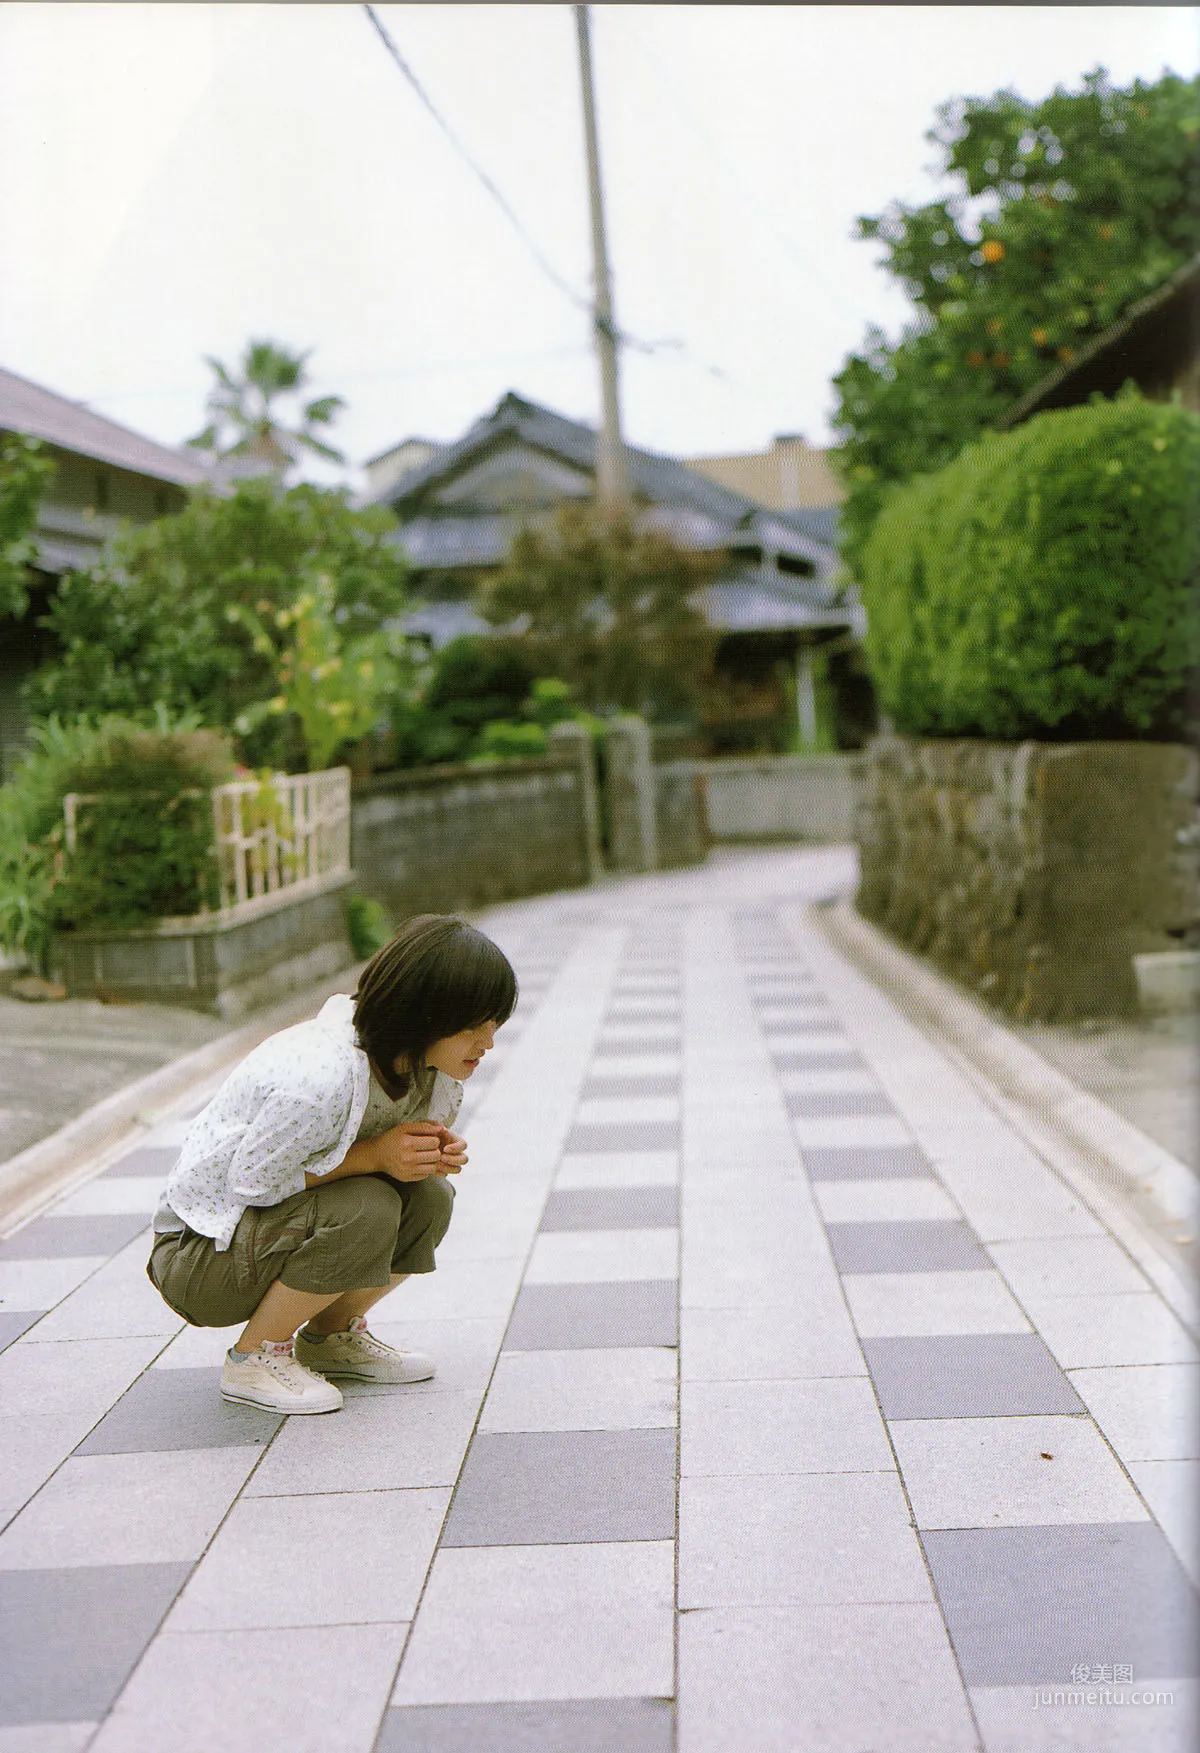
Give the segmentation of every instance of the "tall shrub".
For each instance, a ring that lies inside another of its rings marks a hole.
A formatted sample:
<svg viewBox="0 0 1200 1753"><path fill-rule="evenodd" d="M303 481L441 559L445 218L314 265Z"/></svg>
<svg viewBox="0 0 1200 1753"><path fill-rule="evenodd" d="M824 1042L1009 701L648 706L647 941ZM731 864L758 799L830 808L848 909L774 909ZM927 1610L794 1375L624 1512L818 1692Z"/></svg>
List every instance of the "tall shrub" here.
<svg viewBox="0 0 1200 1753"><path fill-rule="evenodd" d="M1188 693L1199 656L1196 591L1200 557L1200 420L1175 405L1147 403L1133 395L1036 417L1010 434L983 438L941 471L892 490L864 551L861 581L868 617L867 641L883 710L899 729L913 734L1007 739L1184 738L1188 731Z"/></svg>

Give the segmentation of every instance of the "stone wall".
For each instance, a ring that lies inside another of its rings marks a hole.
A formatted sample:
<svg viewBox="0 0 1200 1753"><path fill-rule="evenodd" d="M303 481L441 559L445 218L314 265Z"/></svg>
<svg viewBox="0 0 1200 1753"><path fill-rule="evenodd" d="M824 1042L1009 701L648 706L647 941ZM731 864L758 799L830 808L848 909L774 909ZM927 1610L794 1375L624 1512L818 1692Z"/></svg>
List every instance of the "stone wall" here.
<svg viewBox="0 0 1200 1753"><path fill-rule="evenodd" d="M361 892L382 902L396 919L424 911L447 912L587 883L589 877L587 805L579 764L571 755L486 768L446 767L375 776L355 783L352 795L351 830L352 859Z"/></svg>
<svg viewBox="0 0 1200 1753"><path fill-rule="evenodd" d="M1196 817L1200 761L1185 747L1136 743L1004 744L970 740L929 741L892 736L876 739L867 752L857 831L862 876L857 904L862 914L1016 1017L1056 1020L1134 1012L1138 1002L1133 956L1179 948L1200 926L1200 855Z"/></svg>
<svg viewBox="0 0 1200 1753"><path fill-rule="evenodd" d="M853 840L862 774L862 756L849 753L723 758L697 764L705 785L709 826L713 841L806 841L824 844L846 844Z"/></svg>

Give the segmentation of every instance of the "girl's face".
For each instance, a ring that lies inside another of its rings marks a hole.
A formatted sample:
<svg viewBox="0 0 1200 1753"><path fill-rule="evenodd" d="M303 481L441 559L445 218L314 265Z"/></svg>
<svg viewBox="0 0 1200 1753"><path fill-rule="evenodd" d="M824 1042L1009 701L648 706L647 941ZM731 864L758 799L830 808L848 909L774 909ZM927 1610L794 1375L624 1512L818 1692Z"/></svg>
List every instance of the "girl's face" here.
<svg viewBox="0 0 1200 1753"><path fill-rule="evenodd" d="M490 1020L435 1042L427 1049L424 1058L427 1065L459 1081L469 1078L482 1060L484 1054L493 1047L497 1026L495 1021ZM397 1060L396 1070L400 1072L403 1068Z"/></svg>

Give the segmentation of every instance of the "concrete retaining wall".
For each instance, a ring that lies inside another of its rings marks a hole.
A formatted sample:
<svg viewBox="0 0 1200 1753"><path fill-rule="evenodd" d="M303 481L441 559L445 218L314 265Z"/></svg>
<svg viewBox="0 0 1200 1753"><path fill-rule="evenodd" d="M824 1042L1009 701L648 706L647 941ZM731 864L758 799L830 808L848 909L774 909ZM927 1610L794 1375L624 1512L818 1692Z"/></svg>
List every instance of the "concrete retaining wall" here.
<svg viewBox="0 0 1200 1753"><path fill-rule="evenodd" d="M356 783L352 792L351 829L352 856L360 891L381 901L396 918L425 911L447 912L587 883L589 876L587 802L578 761L565 757L482 768L439 768L376 776Z"/></svg>
<svg viewBox="0 0 1200 1753"><path fill-rule="evenodd" d="M876 739L867 752L857 832L861 871L858 910L1004 1010L1020 1018L1054 1020L1135 1012L1139 1003L1133 956L1178 948L1200 926L1200 846L1196 830L1200 761L1187 747L1135 743L1003 744L969 740L930 741L893 736Z"/></svg>
<svg viewBox="0 0 1200 1753"><path fill-rule="evenodd" d="M714 841L808 841L825 844L845 844L852 841L862 779L862 756L850 753L806 756L733 757L696 764L705 786L709 830Z"/></svg>

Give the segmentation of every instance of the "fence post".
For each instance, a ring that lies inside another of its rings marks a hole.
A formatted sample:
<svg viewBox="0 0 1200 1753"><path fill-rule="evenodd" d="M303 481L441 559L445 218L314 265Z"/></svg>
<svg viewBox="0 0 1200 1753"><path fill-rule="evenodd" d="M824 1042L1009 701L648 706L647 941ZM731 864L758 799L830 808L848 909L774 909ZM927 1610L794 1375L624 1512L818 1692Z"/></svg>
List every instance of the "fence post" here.
<svg viewBox="0 0 1200 1753"><path fill-rule="evenodd" d="M572 756L579 770L587 871L589 883L597 881L603 873L599 802L591 735L583 725L572 719L552 725L548 734L551 745Z"/></svg>
<svg viewBox="0 0 1200 1753"><path fill-rule="evenodd" d="M651 754L651 732L644 719L631 715L615 719L605 728L606 782L612 863L616 870L635 872L653 871L658 867L658 846L655 778Z"/></svg>

